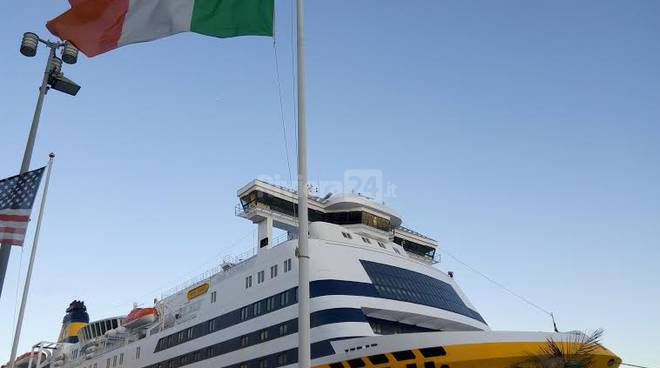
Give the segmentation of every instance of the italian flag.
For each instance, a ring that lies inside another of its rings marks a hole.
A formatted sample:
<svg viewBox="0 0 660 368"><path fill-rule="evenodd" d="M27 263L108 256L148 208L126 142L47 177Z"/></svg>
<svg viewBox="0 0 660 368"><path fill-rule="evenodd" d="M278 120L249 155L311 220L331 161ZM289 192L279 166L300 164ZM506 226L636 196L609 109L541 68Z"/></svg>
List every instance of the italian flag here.
<svg viewBox="0 0 660 368"><path fill-rule="evenodd" d="M71 9L51 20L46 25L49 31L64 40L70 41L86 55L91 57L128 44L150 41L181 32L192 32L221 38L248 35L273 36L273 28L274 0L69 0Z"/></svg>

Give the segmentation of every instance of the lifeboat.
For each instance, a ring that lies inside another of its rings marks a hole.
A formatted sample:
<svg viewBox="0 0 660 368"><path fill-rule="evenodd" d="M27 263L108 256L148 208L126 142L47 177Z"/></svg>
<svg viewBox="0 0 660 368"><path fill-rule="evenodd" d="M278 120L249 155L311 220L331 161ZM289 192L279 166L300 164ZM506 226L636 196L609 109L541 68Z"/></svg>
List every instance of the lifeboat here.
<svg viewBox="0 0 660 368"><path fill-rule="evenodd" d="M158 319L158 313L156 308L134 308L124 319L122 322L122 326L131 329L139 328L153 323Z"/></svg>
<svg viewBox="0 0 660 368"><path fill-rule="evenodd" d="M28 368L28 364L31 357L33 359L32 364L33 367L35 367L38 359L39 353L37 352L27 352L17 357L15 361L15 368ZM41 362L44 362L46 358L46 355L42 353L42 357Z"/></svg>

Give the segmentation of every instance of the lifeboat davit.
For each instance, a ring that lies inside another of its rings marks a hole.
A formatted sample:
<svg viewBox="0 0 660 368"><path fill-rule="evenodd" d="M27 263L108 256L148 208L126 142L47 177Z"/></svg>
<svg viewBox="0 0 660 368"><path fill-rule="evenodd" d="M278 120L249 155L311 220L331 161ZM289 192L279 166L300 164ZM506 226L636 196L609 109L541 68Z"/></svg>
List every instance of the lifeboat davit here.
<svg viewBox="0 0 660 368"><path fill-rule="evenodd" d="M154 323L158 317L158 313L156 308L134 308L124 319L122 322L122 325L127 328L132 329L142 327Z"/></svg>

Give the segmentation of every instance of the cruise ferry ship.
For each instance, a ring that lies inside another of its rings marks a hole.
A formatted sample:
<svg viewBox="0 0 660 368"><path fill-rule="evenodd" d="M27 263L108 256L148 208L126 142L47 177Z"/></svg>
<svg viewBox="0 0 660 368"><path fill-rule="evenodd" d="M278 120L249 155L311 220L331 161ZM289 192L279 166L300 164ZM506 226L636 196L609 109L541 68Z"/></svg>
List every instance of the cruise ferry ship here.
<svg viewBox="0 0 660 368"><path fill-rule="evenodd" d="M421 368L512 367L540 349L549 339L569 345L577 333L514 332L492 331L484 318L459 287L451 275L433 266L439 261L436 240L402 226L402 218L393 210L362 195L349 194L323 196L308 199L311 272L310 290L312 366L320 368ZM150 307L136 308L124 315L91 321L83 301L75 301L67 308L58 341L37 343L21 362L26 368L269 368L297 366L297 198L296 191L255 179L239 190L236 214L256 224L258 236L252 254L236 259L227 259L215 269L165 294ZM594 353L594 368L618 367L622 360L601 346ZM280 229L284 235L280 242L272 237L274 229Z"/></svg>

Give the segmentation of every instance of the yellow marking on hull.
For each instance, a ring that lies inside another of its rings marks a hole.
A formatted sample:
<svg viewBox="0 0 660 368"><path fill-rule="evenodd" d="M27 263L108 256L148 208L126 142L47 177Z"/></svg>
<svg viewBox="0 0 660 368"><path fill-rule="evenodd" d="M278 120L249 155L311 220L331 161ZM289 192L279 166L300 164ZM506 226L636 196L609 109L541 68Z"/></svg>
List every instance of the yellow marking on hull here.
<svg viewBox="0 0 660 368"><path fill-rule="evenodd" d="M442 345L447 354L443 356L425 358L418 349L411 349L415 356L412 360L397 361L391 353L384 353L390 362L374 365L365 355L363 358L364 368L485 368L509 368L513 365L525 361L531 354L538 353L547 342L501 342L499 343L483 343L452 345ZM593 368L618 368L621 362L620 358L605 348L601 348L594 352ZM352 368L347 361L340 362L344 368ZM329 364L314 367L317 368L331 368ZM561 346L568 346L573 345L566 343Z"/></svg>

